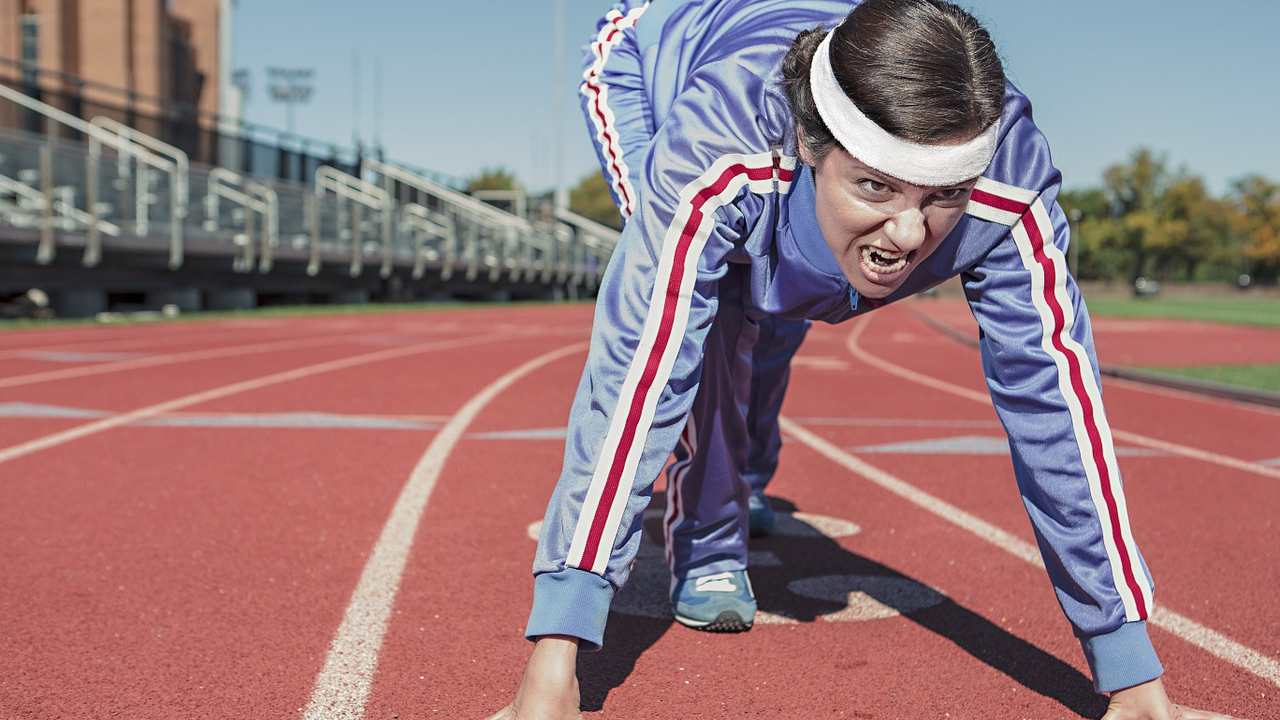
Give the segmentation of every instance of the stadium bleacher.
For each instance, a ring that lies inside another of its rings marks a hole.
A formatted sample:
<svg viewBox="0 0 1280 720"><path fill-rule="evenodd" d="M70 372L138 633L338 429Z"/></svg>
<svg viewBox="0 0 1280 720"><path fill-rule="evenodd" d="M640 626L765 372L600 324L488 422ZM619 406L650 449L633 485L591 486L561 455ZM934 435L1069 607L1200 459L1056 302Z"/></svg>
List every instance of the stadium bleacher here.
<svg viewBox="0 0 1280 720"><path fill-rule="evenodd" d="M375 299L460 298L564 298L592 294L617 239L616 231L562 210L523 217L482 201L406 165L363 156L354 168L302 161L294 179L190 160L186 151L105 114L81 118L5 84L0 84L0 111L23 121L0 127L0 296L39 288L49 293L60 315L85 317L127 301L138 307L178 306L182 310L244 308L262 303L345 302Z"/></svg>

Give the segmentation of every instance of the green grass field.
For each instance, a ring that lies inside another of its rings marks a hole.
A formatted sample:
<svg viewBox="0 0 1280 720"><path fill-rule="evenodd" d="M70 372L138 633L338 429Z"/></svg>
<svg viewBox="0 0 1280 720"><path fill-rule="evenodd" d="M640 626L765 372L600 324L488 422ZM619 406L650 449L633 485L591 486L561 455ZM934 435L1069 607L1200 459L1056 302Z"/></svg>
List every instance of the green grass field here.
<svg viewBox="0 0 1280 720"><path fill-rule="evenodd" d="M1214 365L1176 368L1158 367L1141 368L1155 373L1208 381L1239 387L1280 393L1280 364L1262 364L1258 365Z"/></svg>
<svg viewBox="0 0 1280 720"><path fill-rule="evenodd" d="M376 303L341 305L305 305L271 306L246 310L193 312L170 317L161 316L157 313L135 313L113 314L111 320L105 321L92 318L44 319L18 319L0 320L0 331L8 330L91 325L125 325L201 321L234 318L261 318L330 315L345 315L392 312L425 312L445 310L490 309L501 306L514 308L556 304L594 302L590 300L566 301L546 301L536 300L511 302L465 301L405 303Z"/></svg>
<svg viewBox="0 0 1280 720"><path fill-rule="evenodd" d="M1148 318L1166 318L1261 326L1280 327L1280 298L1251 296L1231 297L1201 297L1151 298L1143 299L1100 297L1086 299L1090 314L1105 317Z"/></svg>

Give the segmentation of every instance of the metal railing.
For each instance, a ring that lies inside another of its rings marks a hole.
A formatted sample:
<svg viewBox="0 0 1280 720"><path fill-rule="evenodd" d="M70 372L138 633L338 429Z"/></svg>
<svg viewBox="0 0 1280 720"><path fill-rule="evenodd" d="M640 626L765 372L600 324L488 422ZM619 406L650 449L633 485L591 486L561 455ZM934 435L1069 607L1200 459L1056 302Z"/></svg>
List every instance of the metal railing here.
<svg viewBox="0 0 1280 720"><path fill-rule="evenodd" d="M105 116L86 121L0 84L0 98L31 112L25 127L42 129L42 135L22 130L0 130L0 220L14 226L40 229L36 260L51 264L58 249L75 246L77 239L59 239L57 231L84 233L84 265L97 265L104 257L101 236L118 237L128 228L136 237L106 248L115 258L166 253L170 269L182 266L187 255L230 259L233 271L266 273L282 262L299 261L313 277L327 264L343 263L350 276L361 276L367 257L380 257L381 278L411 265L415 281L438 269L440 280L448 282L460 273L469 281L594 289L618 237L612 229L563 209L536 221L500 209L404 166L366 158L357 177L327 164L314 168L308 182L269 181L225 168L193 163L182 149Z"/></svg>
<svg viewBox="0 0 1280 720"><path fill-rule="evenodd" d="M392 249L394 225L394 204L389 193L372 183L329 166L321 166L315 171L312 225L312 251L307 273L314 275L320 271L319 243L321 232L319 205L328 192L334 193L338 201L337 209L339 237L344 234L344 211L350 206L351 255L349 272L352 277L360 275L363 269L363 228L361 210L366 207L381 213L381 242L382 256L381 275L386 278L391 274L393 260Z"/></svg>
<svg viewBox="0 0 1280 720"><path fill-rule="evenodd" d="M233 269L243 272L251 271L255 265L254 230L254 212L261 219L258 228L259 247L257 257L257 267L260 272L269 272L272 266L274 250L279 244L278 196L275 190L268 186L245 178L239 174L223 168L213 168L208 174L204 204L205 217L204 230L217 233L221 225L221 200L227 200L238 206L243 216L243 232L239 241L243 246L243 254L236 259Z"/></svg>
<svg viewBox="0 0 1280 720"><path fill-rule="evenodd" d="M402 206L402 226L410 232L414 239L414 262L411 276L415 279L422 279L429 263L436 263L440 268L442 279L448 279L456 259L457 241L456 224L450 215L433 211L417 203L408 203ZM436 241L434 245L428 245L431 238Z"/></svg>
<svg viewBox="0 0 1280 720"><path fill-rule="evenodd" d="M52 121L82 133L91 140L85 171L86 241L83 262L86 266L96 265L101 257L100 232L106 232L106 225L114 229L109 235L119 235L119 227L112 223L103 223L98 214L100 210L97 164L101 145L109 146L123 158L132 158L142 166L152 167L171 173L176 171L175 163L141 148L115 134L6 86L0 83L0 97ZM49 214L55 209L52 146L57 142L56 136L50 135L49 143L42 148L39 176L42 205ZM42 263L52 262L56 249L52 233L53 223L49 221L42 225L42 234L36 259ZM174 269L182 264L182 239L180 222L170 222L175 225L170 246L169 266ZM139 216L146 218L146 201L150 194L144 184L135 184L134 189ZM64 199L60 202L65 208L69 203Z"/></svg>
<svg viewBox="0 0 1280 720"><path fill-rule="evenodd" d="M574 264L575 270L569 281L574 284L581 282L590 290L594 290L615 247L620 236L618 231L565 209L557 209L555 214L558 221L569 227L578 240L579 255Z"/></svg>
<svg viewBox="0 0 1280 720"><path fill-rule="evenodd" d="M172 162L169 191L171 257L176 256L176 264L181 265L183 249L183 224L188 212L190 163L187 154L179 148L142 133L127 125L105 116L95 116L89 121L91 125L115 136L126 144L132 143ZM138 186L136 197L138 210L137 231L139 235L147 235L147 216L146 207L154 200L144 179L148 176L147 167L150 163L143 155L120 152L121 160L132 154L136 159ZM96 165L99 155L100 135L90 135L87 173L96 177ZM128 162L118 162L117 167L120 179L128 182ZM91 213L95 212L96 203L94 199L86 199Z"/></svg>

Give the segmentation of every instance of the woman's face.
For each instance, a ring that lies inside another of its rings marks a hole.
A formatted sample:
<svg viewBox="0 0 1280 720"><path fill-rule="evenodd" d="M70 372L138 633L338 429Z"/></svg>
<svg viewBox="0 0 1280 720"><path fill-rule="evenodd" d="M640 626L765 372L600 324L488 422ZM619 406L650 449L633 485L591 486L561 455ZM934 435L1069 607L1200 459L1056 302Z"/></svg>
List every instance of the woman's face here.
<svg viewBox="0 0 1280 720"><path fill-rule="evenodd" d="M976 179L952 186L930 187L912 185L874 170L859 161L842 148L836 146L815 164L816 214L819 227L848 280L860 295L870 298L883 298L899 287L909 274L931 254L961 219Z"/></svg>

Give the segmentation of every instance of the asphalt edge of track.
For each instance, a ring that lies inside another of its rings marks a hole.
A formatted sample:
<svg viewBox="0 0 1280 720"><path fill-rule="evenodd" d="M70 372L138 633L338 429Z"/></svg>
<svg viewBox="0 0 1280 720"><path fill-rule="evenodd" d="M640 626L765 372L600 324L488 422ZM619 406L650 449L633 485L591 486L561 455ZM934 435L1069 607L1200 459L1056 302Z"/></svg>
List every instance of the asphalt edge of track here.
<svg viewBox="0 0 1280 720"><path fill-rule="evenodd" d="M1212 397L1276 408L1280 408L1280 393L1246 389L1215 382L1176 377L1104 363L1098 363L1100 374L1134 382L1173 389ZM909 311L927 325L952 340L973 348L979 347L979 340L913 307Z"/></svg>

